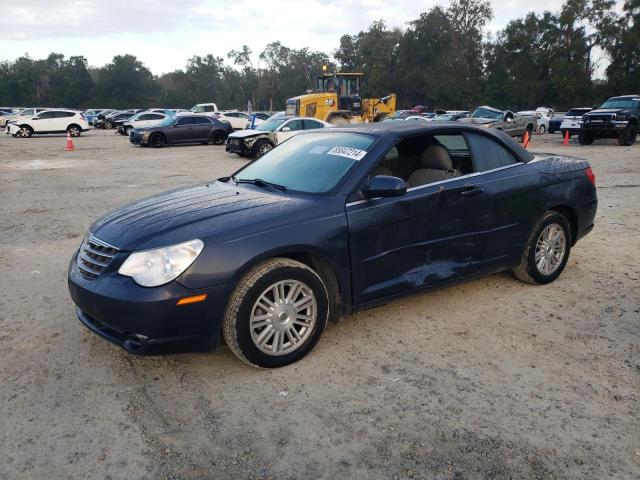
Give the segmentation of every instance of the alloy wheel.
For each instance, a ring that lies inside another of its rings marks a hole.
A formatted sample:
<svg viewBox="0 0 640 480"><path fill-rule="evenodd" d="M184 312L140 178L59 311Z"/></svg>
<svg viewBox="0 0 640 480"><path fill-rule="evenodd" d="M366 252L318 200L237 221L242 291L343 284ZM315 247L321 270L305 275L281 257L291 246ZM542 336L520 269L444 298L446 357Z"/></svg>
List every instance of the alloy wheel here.
<svg viewBox="0 0 640 480"><path fill-rule="evenodd" d="M551 275L559 268L563 261L566 251L566 235L562 226L556 223L552 223L547 226L540 234L536 243L535 258L536 267L541 274L546 275Z"/></svg>
<svg viewBox="0 0 640 480"><path fill-rule="evenodd" d="M250 317L250 330L253 343L260 351L269 355L278 356L288 354L295 351L303 345L312 333L318 314L318 307L315 295L309 286L299 280L284 280L276 283L264 290L253 306Z"/></svg>

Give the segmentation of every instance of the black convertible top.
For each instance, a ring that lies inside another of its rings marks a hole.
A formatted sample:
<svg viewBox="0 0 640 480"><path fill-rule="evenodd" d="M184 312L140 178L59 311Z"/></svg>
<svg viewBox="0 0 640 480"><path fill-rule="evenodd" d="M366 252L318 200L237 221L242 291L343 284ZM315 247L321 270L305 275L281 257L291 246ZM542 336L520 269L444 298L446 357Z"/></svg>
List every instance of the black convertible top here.
<svg viewBox="0 0 640 480"><path fill-rule="evenodd" d="M330 130L335 131L353 132L379 136L390 136L398 141L418 135L443 133L452 131L461 132L472 132L491 137L508 148L517 156L519 160L525 163L533 160L534 156L511 137L502 131L497 129L480 127L469 124L463 124L455 122L444 122L432 121L427 124L415 121L394 121L390 122L376 122L337 127Z"/></svg>

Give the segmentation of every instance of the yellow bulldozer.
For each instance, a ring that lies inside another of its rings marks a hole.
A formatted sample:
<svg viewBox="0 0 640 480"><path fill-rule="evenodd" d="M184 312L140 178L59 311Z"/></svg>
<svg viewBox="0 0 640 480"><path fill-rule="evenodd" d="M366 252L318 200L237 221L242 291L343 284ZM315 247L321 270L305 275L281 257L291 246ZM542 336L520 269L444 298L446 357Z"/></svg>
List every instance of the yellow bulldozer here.
<svg viewBox="0 0 640 480"><path fill-rule="evenodd" d="M342 125L378 121L395 112L396 104L396 95L392 93L383 98L371 98L363 99L359 94L363 77L363 73L338 72L340 73L323 73L317 80L316 90L287 100L286 105L286 114L291 115L316 118L337 125Z"/></svg>

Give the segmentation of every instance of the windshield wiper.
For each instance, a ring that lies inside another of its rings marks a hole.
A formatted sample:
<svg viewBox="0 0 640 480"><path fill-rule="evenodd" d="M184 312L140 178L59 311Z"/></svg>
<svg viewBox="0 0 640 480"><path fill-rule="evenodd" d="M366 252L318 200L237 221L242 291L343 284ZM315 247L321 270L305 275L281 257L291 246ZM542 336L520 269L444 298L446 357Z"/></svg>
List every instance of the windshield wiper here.
<svg viewBox="0 0 640 480"><path fill-rule="evenodd" d="M234 176L229 177L237 184L246 183L251 184L262 187L267 187L275 191L285 191L287 190L285 186L273 183L263 180L259 178L251 179L238 179Z"/></svg>

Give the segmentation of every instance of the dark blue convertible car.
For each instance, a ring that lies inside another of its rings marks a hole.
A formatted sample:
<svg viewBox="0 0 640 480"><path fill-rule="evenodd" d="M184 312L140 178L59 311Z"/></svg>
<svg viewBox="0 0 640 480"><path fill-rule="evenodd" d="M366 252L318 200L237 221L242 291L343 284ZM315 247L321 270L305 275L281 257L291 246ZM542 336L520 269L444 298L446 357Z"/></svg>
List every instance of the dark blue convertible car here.
<svg viewBox="0 0 640 480"><path fill-rule="evenodd" d="M512 270L519 279L536 285L551 282L561 274L574 244L592 229L597 206L594 174L586 161L527 152L501 131L453 123L433 123L427 126L406 122L393 122L302 133L230 176L193 187L171 191L123 207L94 222L70 264L68 275L70 291L81 322L94 332L134 353L166 351L161 345L173 344L179 349L216 346L221 334L233 352L252 365L277 368L300 359L314 347L329 320L403 296L429 290L502 270Z"/></svg>

